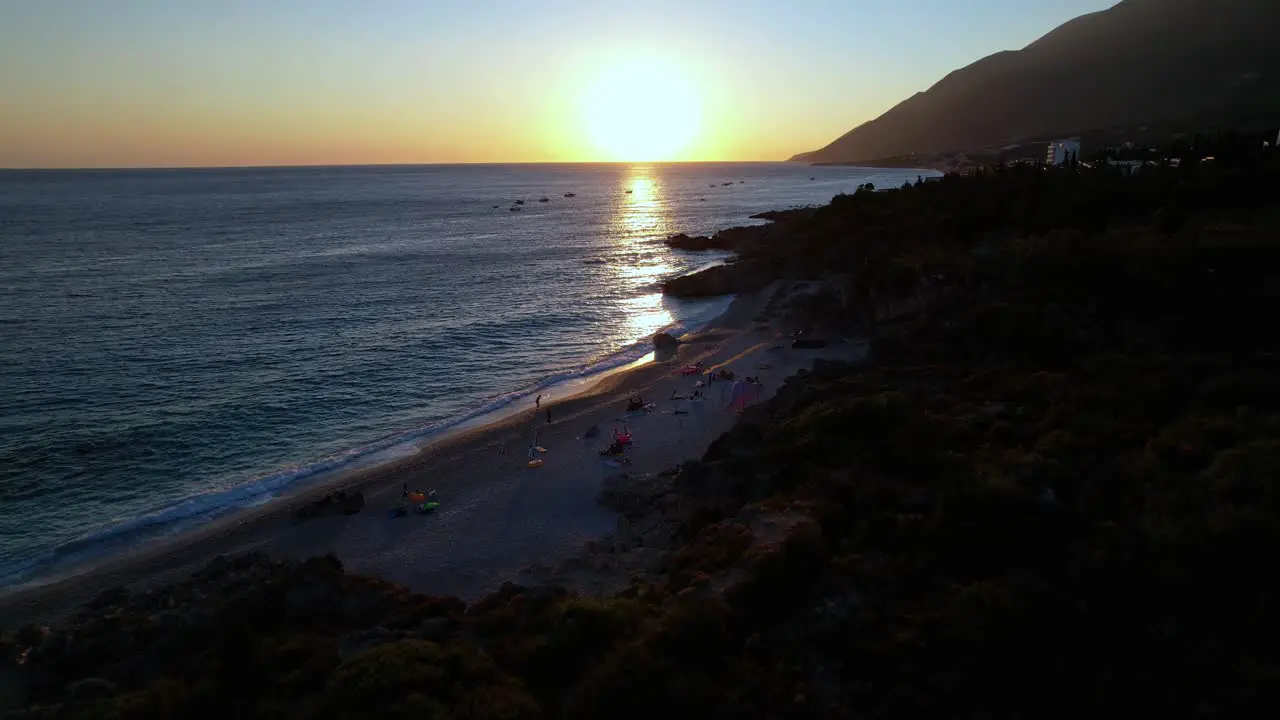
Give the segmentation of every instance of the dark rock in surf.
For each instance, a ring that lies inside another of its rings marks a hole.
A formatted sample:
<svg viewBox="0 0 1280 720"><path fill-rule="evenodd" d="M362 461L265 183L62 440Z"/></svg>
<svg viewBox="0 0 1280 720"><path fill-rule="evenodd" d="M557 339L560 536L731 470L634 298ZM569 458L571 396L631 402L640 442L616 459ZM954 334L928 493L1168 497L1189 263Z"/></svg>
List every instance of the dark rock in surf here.
<svg viewBox="0 0 1280 720"><path fill-rule="evenodd" d="M668 333L660 332L653 337L653 343L657 360L668 359L676 354L680 343L678 339Z"/></svg>
<svg viewBox="0 0 1280 720"><path fill-rule="evenodd" d="M691 236L684 233L680 233L669 237L664 241L667 246L676 249L690 251L702 251L714 249L718 249L711 237L705 236Z"/></svg>
<svg viewBox="0 0 1280 720"><path fill-rule="evenodd" d="M771 266L761 261L744 261L715 266L699 272L671 279L664 283L662 287L664 294L681 298L709 297L760 290L768 284L772 276Z"/></svg>

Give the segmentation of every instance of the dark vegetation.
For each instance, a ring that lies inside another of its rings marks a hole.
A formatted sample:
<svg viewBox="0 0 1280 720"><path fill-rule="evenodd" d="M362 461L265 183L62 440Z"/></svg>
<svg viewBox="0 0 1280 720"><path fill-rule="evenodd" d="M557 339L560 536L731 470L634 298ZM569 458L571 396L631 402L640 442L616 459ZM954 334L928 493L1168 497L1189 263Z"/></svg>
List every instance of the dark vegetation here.
<svg viewBox="0 0 1280 720"><path fill-rule="evenodd" d="M0 684L22 694L20 717L834 718L839 717L1258 717L1280 705L1280 636L1271 566L1280 549L1280 337L1269 318L1280 305L1280 155L1243 149L1230 160L1150 169L1130 178L1105 170L1008 168L885 192L858 192L808 216L780 220L791 241L762 254L778 276L836 278L807 311L816 327L861 326L873 339L870 362L857 366L823 363L793 379L671 479L683 523L660 576L607 599L575 597L557 587L508 587L473 605L409 593L388 583L346 576L332 557L291 565L253 556L219 561L186 583L152 593L106 595L62 629L22 628L0 640L7 668ZM769 538L761 519L800 517Z"/></svg>
<svg viewBox="0 0 1280 720"><path fill-rule="evenodd" d="M926 91L915 94L877 118L853 129L824 148L791 158L798 161L821 162L871 161L898 156L967 151L1063 135L1120 128L1138 134L1155 125L1174 132L1211 128L1273 127L1280 112L1280 44L1274 43L1274 29L1280 22L1280 4L1270 0L1124 0L1113 8L1072 19L1022 50L996 53L949 74Z"/></svg>

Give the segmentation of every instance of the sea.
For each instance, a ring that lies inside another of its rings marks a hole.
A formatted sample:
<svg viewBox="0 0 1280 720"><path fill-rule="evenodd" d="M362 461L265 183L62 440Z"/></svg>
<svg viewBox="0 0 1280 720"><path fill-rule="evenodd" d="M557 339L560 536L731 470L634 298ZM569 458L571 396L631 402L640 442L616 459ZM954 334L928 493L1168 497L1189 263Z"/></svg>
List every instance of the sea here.
<svg viewBox="0 0 1280 720"><path fill-rule="evenodd" d="M642 358L654 333L693 331L723 312L731 298L679 302L661 295L662 281L726 260L724 253L686 253L667 249L662 240L672 233L708 234L733 225L754 224L753 212L821 204L864 183L895 187L918 172L771 163L724 164L573 164L42 171L0 171L0 587L21 584L207 523L349 470L406 455L464 423L528 405L533 394L563 395L592 377Z"/></svg>

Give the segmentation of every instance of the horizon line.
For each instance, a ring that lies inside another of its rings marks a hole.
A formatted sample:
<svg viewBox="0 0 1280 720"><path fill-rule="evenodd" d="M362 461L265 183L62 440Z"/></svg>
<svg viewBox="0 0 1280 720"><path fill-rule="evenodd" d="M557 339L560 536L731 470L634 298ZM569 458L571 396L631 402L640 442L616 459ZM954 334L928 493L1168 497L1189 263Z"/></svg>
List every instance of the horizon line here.
<svg viewBox="0 0 1280 720"><path fill-rule="evenodd" d="M10 167L0 167L0 172L60 172L175 170L230 170L343 168L410 167L504 166L517 165L637 165L688 164L780 164L793 162L789 160L671 160L649 161L525 161L503 162L446 162L360 163L303 164L235 165L144 165L51 167L47 166Z"/></svg>

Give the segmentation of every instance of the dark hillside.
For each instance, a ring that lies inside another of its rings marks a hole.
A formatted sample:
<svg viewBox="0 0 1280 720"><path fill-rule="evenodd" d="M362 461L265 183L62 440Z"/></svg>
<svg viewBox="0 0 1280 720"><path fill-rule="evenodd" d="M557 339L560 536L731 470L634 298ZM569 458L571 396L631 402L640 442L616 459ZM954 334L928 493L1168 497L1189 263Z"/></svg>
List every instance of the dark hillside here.
<svg viewBox="0 0 1280 720"><path fill-rule="evenodd" d="M1280 23L1280 3L1264 0L1126 0L1108 10L1076 18L1019 51L997 53L947 75L926 92L919 93L821 149L792 159L813 162L857 162L905 155L977 150L1052 134L1073 134L1109 128L1166 125L1181 129L1272 126L1280 114L1280 43L1275 42L1274 30Z"/></svg>

